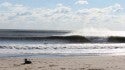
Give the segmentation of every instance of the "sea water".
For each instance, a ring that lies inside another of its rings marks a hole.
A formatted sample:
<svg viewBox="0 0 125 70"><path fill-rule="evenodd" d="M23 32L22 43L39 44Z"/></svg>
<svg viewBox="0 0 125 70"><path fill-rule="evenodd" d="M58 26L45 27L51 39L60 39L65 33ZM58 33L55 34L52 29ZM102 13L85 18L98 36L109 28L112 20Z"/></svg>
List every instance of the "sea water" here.
<svg viewBox="0 0 125 70"><path fill-rule="evenodd" d="M104 37L89 37L91 38L85 37L87 38L80 36L74 36L66 37L62 37L62 35L65 36L67 35L63 35L68 32L57 32L48 31L50 32L42 31L7 31L9 30L5 31L2 30L0 33L0 55L1 59L3 57L56 57L73 56L93 56L110 55L125 55L125 43L114 43L108 42L108 39ZM42 37L47 36L55 36L56 34L61 37L58 37L54 39L49 37L48 39ZM84 40L79 40L81 39L86 39ZM75 43L76 41L77 39L77 43ZM85 40L88 39L89 41ZM58 39L59 38L61 39Z"/></svg>
<svg viewBox="0 0 125 70"><path fill-rule="evenodd" d="M72 44L48 44L32 43L30 42L29 44L28 42L20 43L15 41L14 43L10 42L11 43L7 42L9 44L3 43L0 44L1 45L0 48L0 57L45 57L60 56L58 57L62 56L60 57L65 56L96 56L101 55L99 56L104 55L125 55L125 43L105 43L107 44L101 43L91 43L77 44L79 43L75 44L76 43Z"/></svg>

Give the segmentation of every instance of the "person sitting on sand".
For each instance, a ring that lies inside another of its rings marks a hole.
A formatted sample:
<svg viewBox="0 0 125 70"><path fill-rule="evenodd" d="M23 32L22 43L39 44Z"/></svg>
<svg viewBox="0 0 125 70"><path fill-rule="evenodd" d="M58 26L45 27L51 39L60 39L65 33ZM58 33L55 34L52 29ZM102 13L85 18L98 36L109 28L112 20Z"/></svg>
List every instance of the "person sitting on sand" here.
<svg viewBox="0 0 125 70"><path fill-rule="evenodd" d="M30 60L24 59L24 64L31 64L32 62Z"/></svg>

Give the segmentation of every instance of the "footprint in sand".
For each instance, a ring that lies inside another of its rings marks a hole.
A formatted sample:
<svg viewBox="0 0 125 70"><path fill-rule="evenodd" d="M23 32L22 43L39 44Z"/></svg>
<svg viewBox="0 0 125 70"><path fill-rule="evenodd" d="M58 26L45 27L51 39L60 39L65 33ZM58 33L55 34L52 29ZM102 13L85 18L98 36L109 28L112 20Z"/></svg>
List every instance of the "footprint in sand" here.
<svg viewBox="0 0 125 70"><path fill-rule="evenodd" d="M53 65L49 65L49 67L53 67L58 66L58 65L51 64Z"/></svg>
<svg viewBox="0 0 125 70"><path fill-rule="evenodd" d="M80 70L85 70L85 68L80 68Z"/></svg>
<svg viewBox="0 0 125 70"><path fill-rule="evenodd" d="M90 70L105 70L103 69L96 69L92 68L94 69L87 69Z"/></svg>
<svg viewBox="0 0 125 70"><path fill-rule="evenodd" d="M59 68L62 70L66 70L66 68Z"/></svg>

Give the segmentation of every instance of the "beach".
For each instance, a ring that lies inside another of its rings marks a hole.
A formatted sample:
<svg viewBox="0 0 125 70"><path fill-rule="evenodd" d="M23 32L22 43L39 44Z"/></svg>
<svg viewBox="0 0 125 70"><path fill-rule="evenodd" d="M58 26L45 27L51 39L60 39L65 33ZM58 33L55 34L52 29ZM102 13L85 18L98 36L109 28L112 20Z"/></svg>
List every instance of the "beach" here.
<svg viewBox="0 0 125 70"><path fill-rule="evenodd" d="M0 70L125 70L125 56L72 56L70 57L62 57L56 58L58 57L53 58L55 57L49 58L29 58L32 62L32 64L23 64L24 62L24 58L0 58Z"/></svg>

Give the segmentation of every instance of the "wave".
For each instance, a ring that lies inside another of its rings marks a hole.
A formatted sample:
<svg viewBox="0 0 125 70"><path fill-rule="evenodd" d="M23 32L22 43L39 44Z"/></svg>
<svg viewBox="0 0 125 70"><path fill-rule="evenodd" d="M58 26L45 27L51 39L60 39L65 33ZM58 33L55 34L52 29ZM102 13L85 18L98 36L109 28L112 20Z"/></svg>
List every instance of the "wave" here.
<svg viewBox="0 0 125 70"><path fill-rule="evenodd" d="M28 41L32 40L37 41L56 41L61 42L65 43L63 42L68 43L85 43L90 42L88 39L82 36L50 36L46 37L0 37L0 40L18 40L25 41L23 40Z"/></svg>
<svg viewBox="0 0 125 70"><path fill-rule="evenodd" d="M3 40L1 41L6 40L10 40L8 41L12 40L15 41L13 40L18 41L18 40L21 41L32 41L30 40L35 41L47 41L45 42L54 41L52 42L57 41L59 42L57 43L62 43L60 42L67 43L125 43L125 37L116 36L102 37L88 36L73 35L69 36L55 36L41 37L0 37L0 40Z"/></svg>
<svg viewBox="0 0 125 70"><path fill-rule="evenodd" d="M87 37L87 40L88 38L90 42L95 43L125 43L125 37L117 36L110 36L108 37Z"/></svg>
<svg viewBox="0 0 125 70"><path fill-rule="evenodd" d="M125 47L125 44L124 43L120 43L119 45L119 43L113 44L109 43L111 44L102 44L94 43L96 44L87 43L85 44L38 44L30 45L32 44L28 45L27 44L19 45L13 45L15 44L11 45L2 45L1 44L0 49L21 49L26 50L33 49L48 50L58 50L56 49L60 50L63 49L61 50L70 49L125 49L124 45Z"/></svg>
<svg viewBox="0 0 125 70"><path fill-rule="evenodd" d="M108 42L112 42L119 43L125 43L125 37L112 36L108 38Z"/></svg>
<svg viewBox="0 0 125 70"><path fill-rule="evenodd" d="M58 30L60 31L56 30L23 30L7 29L0 29L0 42L3 41L8 41L6 40L11 41L9 40L14 41L14 40L17 41L38 41L36 42L40 41L41 44L43 42L41 41L46 41L46 43L50 42L50 40L52 44L52 42L55 43L125 43L125 39L124 34L125 34L124 32L110 31L102 31L102 30L98 32L99 31L94 29L88 30L89 29L85 30L88 32L83 31L84 29L77 31L71 32L73 31L62 31ZM89 33L91 35L86 35ZM117 36L114 36L115 34ZM112 35L113 33L114 35ZM96 35L97 34L99 35ZM102 34L104 35L101 35ZM108 35L109 34L111 35Z"/></svg>
<svg viewBox="0 0 125 70"><path fill-rule="evenodd" d="M123 55L121 54L125 55L125 44L51 44L45 45L41 44L43 45L16 45L4 46L0 46L0 58L2 54L3 55L6 56L6 54L8 54L7 56L10 55L8 56L15 54L18 56L21 54L21 55L26 54L32 54L30 55L35 54L45 54L43 55L47 54L51 54L66 55L89 55L89 54L93 55L97 55L108 54L106 55L110 54L114 54Z"/></svg>
<svg viewBox="0 0 125 70"><path fill-rule="evenodd" d="M14 29L0 29L0 37L45 37L50 36L63 35L69 33L70 33L70 31L58 30L20 30L16 29L18 30Z"/></svg>
<svg viewBox="0 0 125 70"><path fill-rule="evenodd" d="M101 37L95 36L84 36L74 35L72 36L57 36L45 37L48 39L61 39L71 41L75 43L125 43L125 37L117 36Z"/></svg>

